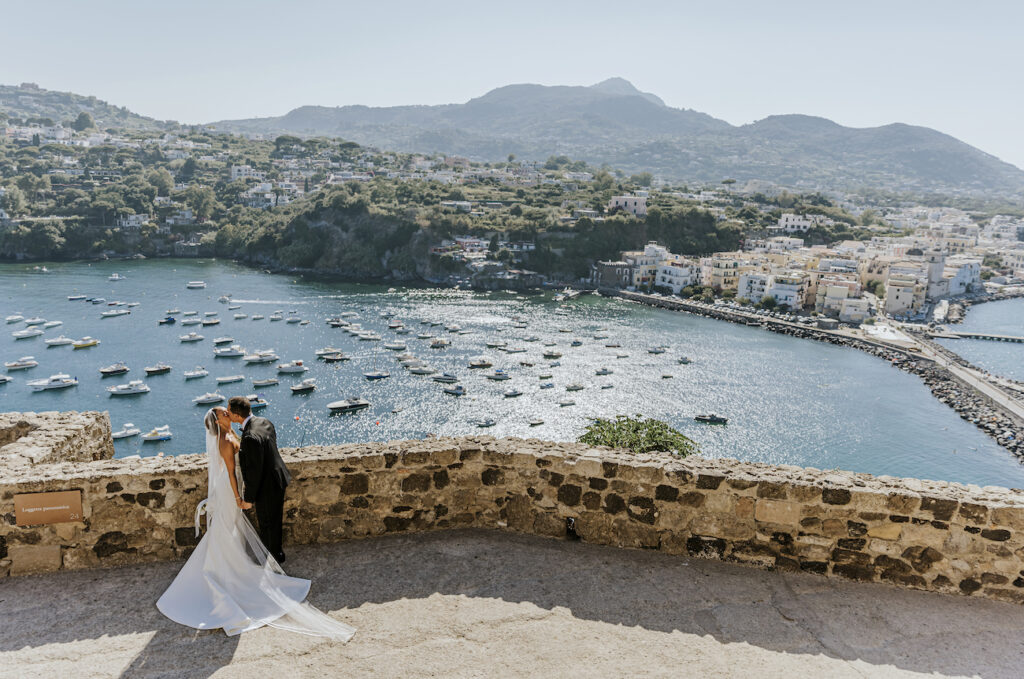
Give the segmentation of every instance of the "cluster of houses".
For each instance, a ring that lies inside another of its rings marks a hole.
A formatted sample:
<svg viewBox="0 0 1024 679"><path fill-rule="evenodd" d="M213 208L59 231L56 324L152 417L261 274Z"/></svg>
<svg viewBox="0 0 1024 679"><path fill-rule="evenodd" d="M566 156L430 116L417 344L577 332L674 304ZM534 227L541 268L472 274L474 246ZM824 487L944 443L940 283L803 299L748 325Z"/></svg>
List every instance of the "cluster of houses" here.
<svg viewBox="0 0 1024 679"><path fill-rule="evenodd" d="M675 295L688 286L707 286L720 294L728 291L737 298L758 302L771 298L777 306L793 310L810 310L856 324L872 315L874 297L881 312L897 318L917 318L929 311L932 303L982 289L982 264L986 257L997 257L1001 268L1012 270L1009 276L989 278L993 284L1010 284L1024 280L1024 221L1009 217L996 217L982 228L961 213L951 220L947 211L915 224L909 236L877 236L867 241L843 241L827 246L806 247L802 238L782 235L748 241L740 252L721 252L698 258L683 257L652 241L643 250L622 252L619 259L594 263L591 282L600 287L636 289L662 289ZM789 233L823 223L813 219L794 219L795 215L785 215L779 221L778 231Z"/></svg>

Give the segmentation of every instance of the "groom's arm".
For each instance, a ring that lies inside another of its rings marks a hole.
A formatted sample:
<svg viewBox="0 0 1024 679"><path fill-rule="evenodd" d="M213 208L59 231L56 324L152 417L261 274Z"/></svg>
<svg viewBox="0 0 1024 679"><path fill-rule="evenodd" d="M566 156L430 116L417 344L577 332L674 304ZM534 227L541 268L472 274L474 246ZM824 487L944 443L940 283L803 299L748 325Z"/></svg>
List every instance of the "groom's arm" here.
<svg viewBox="0 0 1024 679"><path fill-rule="evenodd" d="M244 483L243 500L247 502L254 502L258 494L263 474L262 448L253 436L242 436L239 452L239 460Z"/></svg>

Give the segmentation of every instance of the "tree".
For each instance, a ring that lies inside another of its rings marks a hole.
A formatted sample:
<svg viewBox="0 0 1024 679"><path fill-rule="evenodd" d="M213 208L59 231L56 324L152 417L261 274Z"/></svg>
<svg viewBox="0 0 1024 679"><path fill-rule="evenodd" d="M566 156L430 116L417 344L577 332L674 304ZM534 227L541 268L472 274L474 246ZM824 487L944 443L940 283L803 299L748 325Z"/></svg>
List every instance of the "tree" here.
<svg viewBox="0 0 1024 679"><path fill-rule="evenodd" d="M178 176L182 181L188 181L192 179L197 169L197 163L193 158L189 157L184 163L179 171Z"/></svg>
<svg viewBox="0 0 1024 679"><path fill-rule="evenodd" d="M26 200L24 192L16 186L12 186L7 189L0 200L0 206L12 217L20 216L24 212L26 205Z"/></svg>
<svg viewBox="0 0 1024 679"><path fill-rule="evenodd" d="M491 253L497 253L499 249L499 240L498 235L496 232L491 238L488 247L488 251Z"/></svg>
<svg viewBox="0 0 1024 679"><path fill-rule="evenodd" d="M630 182L647 187L651 186L653 179L652 173L648 172L643 172L641 173L632 175L630 178Z"/></svg>
<svg viewBox="0 0 1024 679"><path fill-rule="evenodd" d="M515 161L516 157L514 153L510 153L507 158L507 162L511 164Z"/></svg>
<svg viewBox="0 0 1024 679"><path fill-rule="evenodd" d="M161 168L150 172L146 178L149 183L157 189L157 195L162 196L169 196L174 184L173 178L170 173L165 169Z"/></svg>
<svg viewBox="0 0 1024 679"><path fill-rule="evenodd" d="M73 129L80 132L94 128L95 124L93 118L88 112L82 111L72 124Z"/></svg>
<svg viewBox="0 0 1024 679"><path fill-rule="evenodd" d="M760 301L761 307L768 310L772 310L776 308L777 304L777 300L773 296L769 295L765 295Z"/></svg>
<svg viewBox="0 0 1024 679"><path fill-rule="evenodd" d="M208 219L212 214L216 205L216 198L214 192L210 187L193 185L188 188L185 194L185 201L192 210L196 218L202 220Z"/></svg>

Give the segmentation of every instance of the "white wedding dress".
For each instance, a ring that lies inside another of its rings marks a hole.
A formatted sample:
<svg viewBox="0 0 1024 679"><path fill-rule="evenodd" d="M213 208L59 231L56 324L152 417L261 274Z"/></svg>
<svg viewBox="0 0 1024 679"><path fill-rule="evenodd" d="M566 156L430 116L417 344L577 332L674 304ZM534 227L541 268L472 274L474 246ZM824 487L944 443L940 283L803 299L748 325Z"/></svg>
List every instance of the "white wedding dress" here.
<svg viewBox="0 0 1024 679"><path fill-rule="evenodd" d="M226 468L218 448L218 437L207 432L206 445L209 479L208 496L197 509L195 523L198 536L200 515L205 504L207 531L182 569L157 603L158 609L171 620L198 629L223 629L230 637L266 625L291 631L345 641L351 639L355 629L328 616L304 601L310 588L311 581L286 575L261 542L255 529L236 504Z"/></svg>

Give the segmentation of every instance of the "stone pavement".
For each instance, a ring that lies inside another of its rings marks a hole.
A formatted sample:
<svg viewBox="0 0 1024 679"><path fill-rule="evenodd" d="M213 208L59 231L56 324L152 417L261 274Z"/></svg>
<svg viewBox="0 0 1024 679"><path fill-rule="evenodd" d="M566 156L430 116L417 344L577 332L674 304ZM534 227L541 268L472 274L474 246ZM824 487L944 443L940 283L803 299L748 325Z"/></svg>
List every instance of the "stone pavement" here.
<svg viewBox="0 0 1024 679"><path fill-rule="evenodd" d="M0 677L246 677L581 677L847 677L970 676L988 679L1024 677L1024 606L831 579L800 573L773 573L726 563L482 530L464 530L406 535L290 549L287 572L314 579L310 601L360 630L347 646L267 628L233 638L179 626L160 616L153 603L175 575L180 562L0 579Z"/></svg>

